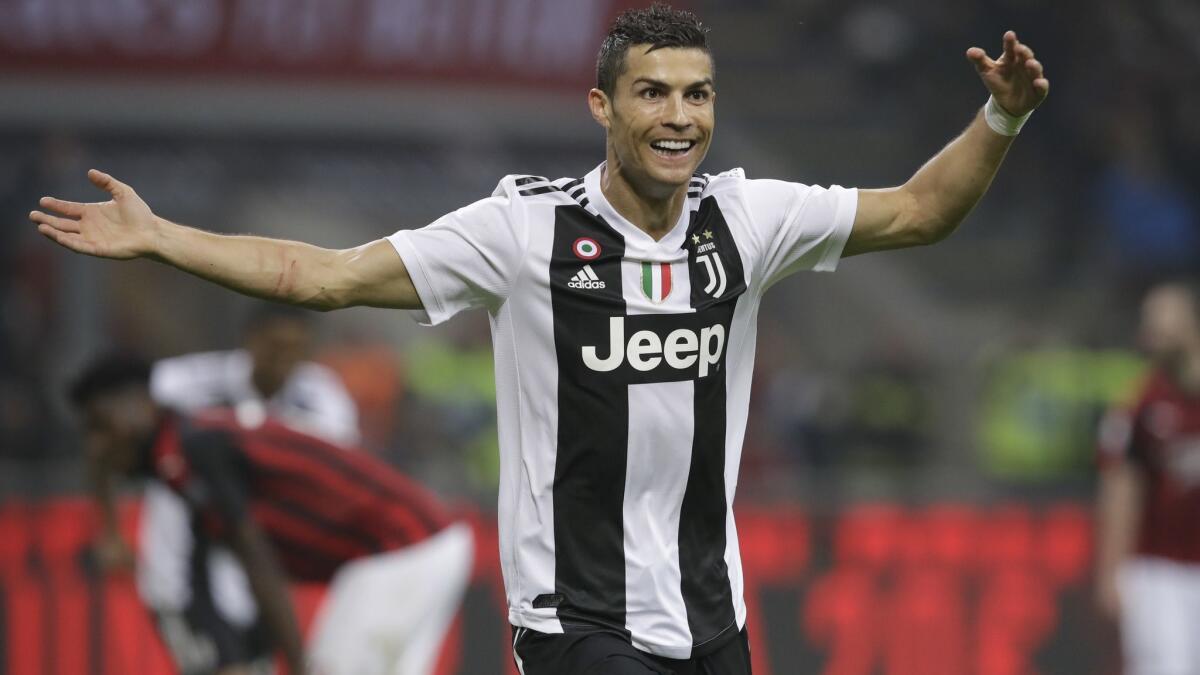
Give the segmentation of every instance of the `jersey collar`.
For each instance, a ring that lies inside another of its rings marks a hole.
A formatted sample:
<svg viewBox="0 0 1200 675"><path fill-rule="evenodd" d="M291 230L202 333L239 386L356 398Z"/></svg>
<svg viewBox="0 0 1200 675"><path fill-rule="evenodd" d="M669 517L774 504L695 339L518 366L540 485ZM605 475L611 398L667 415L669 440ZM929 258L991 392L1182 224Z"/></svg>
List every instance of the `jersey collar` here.
<svg viewBox="0 0 1200 675"><path fill-rule="evenodd" d="M625 241L626 257L647 260L669 259L673 260L679 257L681 252L686 256L685 241L688 227L699 201L689 196L677 222L663 238L657 241L617 212L604 195L601 188L601 178L607 162L603 162L584 177L584 184L588 199L602 218L621 234Z"/></svg>

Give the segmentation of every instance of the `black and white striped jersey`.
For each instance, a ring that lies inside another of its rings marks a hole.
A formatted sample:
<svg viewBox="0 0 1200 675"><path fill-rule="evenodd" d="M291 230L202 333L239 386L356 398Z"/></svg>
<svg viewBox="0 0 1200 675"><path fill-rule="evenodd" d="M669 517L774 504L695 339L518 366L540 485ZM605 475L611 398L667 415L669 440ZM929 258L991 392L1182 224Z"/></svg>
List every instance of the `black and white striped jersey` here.
<svg viewBox="0 0 1200 675"><path fill-rule="evenodd" d="M741 170L693 178L679 222L658 242L616 213L599 190L603 164L582 179L503 178L492 197L460 209L419 230L400 231L389 238L402 259L425 306L418 320L435 325L468 308L485 307L490 313L495 355L501 461L499 520L501 558L512 624L546 633L601 629L622 632L638 649L669 658L689 658L721 643L745 624L741 565L732 508L748 408L759 302L766 288L793 271L834 269L850 231L857 204L856 190L745 178Z"/></svg>

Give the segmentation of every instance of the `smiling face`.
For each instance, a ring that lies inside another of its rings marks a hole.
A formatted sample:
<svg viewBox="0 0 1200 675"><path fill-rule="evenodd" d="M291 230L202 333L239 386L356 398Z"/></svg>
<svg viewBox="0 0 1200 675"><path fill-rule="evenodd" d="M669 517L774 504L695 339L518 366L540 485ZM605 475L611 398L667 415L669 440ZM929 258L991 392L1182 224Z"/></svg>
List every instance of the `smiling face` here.
<svg viewBox="0 0 1200 675"><path fill-rule="evenodd" d="M639 44L630 46L625 55L624 70L616 80L611 97L598 89L590 91L589 100L593 116L607 131L608 169L623 178L636 193L652 198L665 198L685 188L709 149L715 121L712 59L706 51L696 48L663 48L651 50L651 45Z"/></svg>

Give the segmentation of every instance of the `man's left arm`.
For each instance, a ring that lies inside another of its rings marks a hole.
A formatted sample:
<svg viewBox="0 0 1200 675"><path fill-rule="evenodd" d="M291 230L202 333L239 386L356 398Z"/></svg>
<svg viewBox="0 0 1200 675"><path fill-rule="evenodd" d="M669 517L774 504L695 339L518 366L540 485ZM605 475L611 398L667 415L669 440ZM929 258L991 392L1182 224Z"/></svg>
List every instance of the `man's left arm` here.
<svg viewBox="0 0 1200 675"><path fill-rule="evenodd" d="M985 193L1025 118L1044 100L1049 90L1049 82L1031 48L1019 42L1015 33L1009 30L1004 37L1003 55L994 61L981 48L973 47L966 52L992 97L987 106L980 110L968 128L917 171L904 185L895 188L859 191L859 201L854 224L842 256L934 243L952 233Z"/></svg>

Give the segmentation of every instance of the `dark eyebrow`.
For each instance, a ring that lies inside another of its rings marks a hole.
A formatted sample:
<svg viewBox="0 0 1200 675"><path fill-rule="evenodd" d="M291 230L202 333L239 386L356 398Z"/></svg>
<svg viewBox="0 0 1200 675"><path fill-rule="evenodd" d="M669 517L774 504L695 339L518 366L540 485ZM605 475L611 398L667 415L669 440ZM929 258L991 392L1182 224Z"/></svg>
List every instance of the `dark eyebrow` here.
<svg viewBox="0 0 1200 675"><path fill-rule="evenodd" d="M662 89L671 89L670 85L664 82L644 77L638 77L632 84L644 83ZM693 90L705 86L713 87L713 82L712 78L707 78L697 81L683 88L686 90Z"/></svg>

